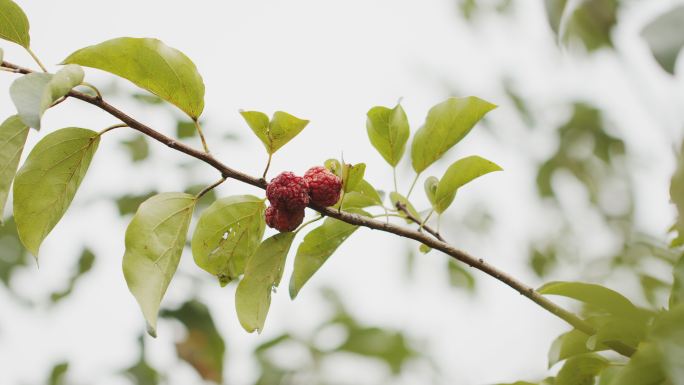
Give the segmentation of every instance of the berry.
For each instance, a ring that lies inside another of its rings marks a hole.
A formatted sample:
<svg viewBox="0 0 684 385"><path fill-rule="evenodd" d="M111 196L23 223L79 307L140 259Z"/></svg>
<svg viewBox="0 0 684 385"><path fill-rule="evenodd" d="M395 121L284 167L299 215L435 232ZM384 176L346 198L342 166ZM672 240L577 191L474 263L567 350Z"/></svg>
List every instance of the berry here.
<svg viewBox="0 0 684 385"><path fill-rule="evenodd" d="M342 180L324 167L316 166L311 168L305 173L303 178L309 187L308 193L312 202L318 205L326 207L334 205L339 200L342 187Z"/></svg>
<svg viewBox="0 0 684 385"><path fill-rule="evenodd" d="M303 210L309 203L308 185L302 177L297 176L291 172L283 172L271 180L266 189L266 195L271 205L277 209L292 212Z"/></svg>
<svg viewBox="0 0 684 385"><path fill-rule="evenodd" d="M287 232L295 230L302 222L304 218L304 208L293 211L289 211L275 208L274 206L269 206L265 212L265 219L266 223L269 227L274 228L281 232Z"/></svg>

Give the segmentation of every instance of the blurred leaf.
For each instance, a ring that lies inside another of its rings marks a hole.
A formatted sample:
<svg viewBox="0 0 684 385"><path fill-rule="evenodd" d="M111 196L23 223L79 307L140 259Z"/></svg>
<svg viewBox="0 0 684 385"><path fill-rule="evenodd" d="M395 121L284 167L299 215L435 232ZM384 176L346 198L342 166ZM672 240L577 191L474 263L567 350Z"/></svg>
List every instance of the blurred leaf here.
<svg viewBox="0 0 684 385"><path fill-rule="evenodd" d="M424 254L430 253L429 252L433 249L428 246L424 244L421 244L419 247L419 251Z"/></svg>
<svg viewBox="0 0 684 385"><path fill-rule="evenodd" d="M618 292L596 284L585 283L581 282L569 282L557 281L548 283L539 288L538 292L545 295L558 295L568 297L591 305L615 315L631 317L639 314L639 310L626 298Z"/></svg>
<svg viewBox="0 0 684 385"><path fill-rule="evenodd" d="M136 135L134 139L120 142L128 151L130 155L133 162L138 162L147 159L149 155L149 145L146 136L142 135Z"/></svg>
<svg viewBox="0 0 684 385"><path fill-rule="evenodd" d="M235 296L235 303L238 317L243 328L250 333L256 330L259 334L263 329L265 321L271 302L271 293L279 284L282 276L287 255L296 234L292 232L285 232L276 234L262 242L247 263L243 280L238 285Z"/></svg>
<svg viewBox="0 0 684 385"><path fill-rule="evenodd" d="M122 216L135 213L140 205L145 201L151 197L158 194L155 190L147 193L139 195L125 195L118 198L116 200L117 207L120 215Z"/></svg>
<svg viewBox="0 0 684 385"><path fill-rule="evenodd" d="M513 105L520 116L524 124L529 128L533 127L535 124L535 119L533 114L528 107L524 99L519 95L509 79L505 79L503 82L504 92L508 97L513 104Z"/></svg>
<svg viewBox="0 0 684 385"><path fill-rule="evenodd" d="M540 277L544 277L555 267L557 263L557 259L556 255L555 250L547 248L546 250L542 251L535 248L530 255L530 264L534 272Z"/></svg>
<svg viewBox="0 0 684 385"><path fill-rule="evenodd" d="M657 385L666 385L665 378L660 365L660 356L655 346L651 343L642 343L635 354L631 357L629 361L612 379L609 385L643 385L650 384Z"/></svg>
<svg viewBox="0 0 684 385"><path fill-rule="evenodd" d="M282 111L276 111L269 122L268 116L261 112L255 111L239 111L252 130L262 142L269 154L273 154L297 135L306 127L309 121L301 119Z"/></svg>
<svg viewBox="0 0 684 385"><path fill-rule="evenodd" d="M409 125L406 114L399 103L392 109L380 106L374 107L368 111L366 124L368 137L371 143L385 160L393 167L396 167L403 155L410 133Z"/></svg>
<svg viewBox="0 0 684 385"><path fill-rule="evenodd" d="M357 226L346 223L333 218L327 218L322 225L311 231L305 236L297 251L294 264L294 270L292 274L289 289L291 298L294 299L304 285L346 239L357 229Z"/></svg>
<svg viewBox="0 0 684 385"><path fill-rule="evenodd" d="M0 279L8 288L9 286L11 277L16 268L26 266L28 262L27 253L20 241L16 228L13 217L9 217L4 224L0 226Z"/></svg>
<svg viewBox="0 0 684 385"><path fill-rule="evenodd" d="M554 340L548 353L548 367L550 368L557 363L568 358L590 352L586 345L589 336L578 330L574 329L563 334L562 334Z"/></svg>
<svg viewBox="0 0 684 385"><path fill-rule="evenodd" d="M471 292L474 291L476 282L475 283L475 279L469 271L465 269L463 264L450 258L448 260L448 264L449 282L452 287L462 288L466 289Z"/></svg>
<svg viewBox="0 0 684 385"><path fill-rule="evenodd" d="M0 23L0 38L16 43L28 49L30 45L29 24L28 19L22 9L12 0L0 0L0 12L3 16L3 23Z"/></svg>
<svg viewBox="0 0 684 385"><path fill-rule="evenodd" d="M96 132L81 128L70 127L53 132L46 136L34 147L15 178L13 190L14 198L14 213L19 235L25 247L37 258L40 245L66 212L78 189L86 173L100 141L100 136Z"/></svg>
<svg viewBox="0 0 684 385"><path fill-rule="evenodd" d="M73 53L64 60L62 64L77 64L106 71L124 78L175 105L194 119L198 118L203 111L205 87L202 78L193 62L181 52L166 45L158 39L122 37L109 40L99 44L83 48Z"/></svg>
<svg viewBox="0 0 684 385"><path fill-rule="evenodd" d="M609 364L608 360L596 354L588 354L571 357L567 360L559 372L553 385L592 385L596 376Z"/></svg>
<svg viewBox="0 0 684 385"><path fill-rule="evenodd" d="M95 255L89 249L84 248L78 260L76 270L71 275L69 279L67 288L61 291L51 293L51 301L54 303L58 302L71 294L76 284L80 278L91 270L95 260Z"/></svg>
<svg viewBox="0 0 684 385"><path fill-rule="evenodd" d="M393 332L375 327L353 329L349 330L348 338L337 350L378 358L387 364L394 375L399 374L406 361L410 360L415 354L409 345L404 335L399 332Z"/></svg>
<svg viewBox="0 0 684 385"><path fill-rule="evenodd" d="M148 333L155 338L158 312L161 301L172 278L177 268L184 246L195 203L195 197L191 195L182 193L162 193L149 199L142 204L133 218L127 229L125 238L126 250L123 260L123 272L129 289L138 302L148 325Z"/></svg>
<svg viewBox="0 0 684 385"><path fill-rule="evenodd" d="M469 156L453 163L447 170L440 180L436 190L434 199L435 201L434 209L439 214L443 213L452 203L456 195L458 189L473 180L488 173L502 170L499 166L492 162L478 156Z"/></svg>
<svg viewBox="0 0 684 385"><path fill-rule="evenodd" d="M216 201L200 215L192 240L192 250L195 263L203 269L218 278L221 285L224 286L244 272L245 264L258 247L265 231L264 211L265 207L263 200L252 195L241 195L222 198Z"/></svg>
<svg viewBox="0 0 684 385"><path fill-rule="evenodd" d="M17 115L13 115L4 121L0 126L0 223L2 220L4 210L11 185L16 173L21 156L27 137L29 129L21 120Z"/></svg>
<svg viewBox="0 0 684 385"><path fill-rule="evenodd" d="M145 352L144 339L141 335L138 340L141 351L140 353L140 357L134 365L124 370L123 373L136 385L160 385L160 374L145 361Z"/></svg>
<svg viewBox="0 0 684 385"><path fill-rule="evenodd" d="M659 292L663 292L670 289L671 285L657 278L647 274L639 274L639 280L645 297L650 304L654 306L658 306L658 300L657 295Z"/></svg>
<svg viewBox="0 0 684 385"><path fill-rule="evenodd" d="M671 292L669 300L669 304L672 309L675 305L684 303L684 254L682 254L678 261L673 268L673 274L674 278Z"/></svg>
<svg viewBox="0 0 684 385"><path fill-rule="evenodd" d="M424 189L429 202L430 202L433 207L436 206L436 193L439 183L439 179L433 176L431 176L425 179L424 185Z"/></svg>
<svg viewBox="0 0 684 385"><path fill-rule="evenodd" d="M411 149L412 164L416 173L420 173L437 160L448 150L465 137L475 125L479 121L490 111L497 106L476 97L456 98L452 97L432 107L428 113L425 124L415 133Z"/></svg>
<svg viewBox="0 0 684 385"><path fill-rule="evenodd" d="M613 315L593 317L588 320L597 330L596 334L592 335L587 341L587 347L591 350L602 350L605 343L618 341L630 346L636 346L645 339L649 319L641 315L634 315L630 316L624 315L617 316Z"/></svg>
<svg viewBox="0 0 684 385"><path fill-rule="evenodd" d="M684 238L684 143L683 141L679 153L677 156L677 162L675 171L670 180L670 199L677 209L677 221L674 226L679 238Z"/></svg>
<svg viewBox="0 0 684 385"><path fill-rule="evenodd" d="M679 305L670 309L670 311L661 313L653 325L650 336L660 354L660 364L664 372L672 385L684 385L684 305Z"/></svg>
<svg viewBox="0 0 684 385"><path fill-rule="evenodd" d="M343 187L345 193L356 190L359 184L363 180L365 172L366 167L365 163L359 163L354 165L345 163L343 169L342 173Z"/></svg>
<svg viewBox="0 0 684 385"><path fill-rule="evenodd" d="M204 380L212 381L218 384L223 384L223 376L225 348L225 342L216 327L208 308L200 302L194 299L183 303L177 310L162 310L161 316L167 318L174 318L180 321L186 328L186 333L184 339L176 344L176 350L179 357L190 364Z"/></svg>
<svg viewBox="0 0 684 385"><path fill-rule="evenodd" d="M571 40L577 40L583 43L588 51L593 51L603 47L612 47L611 32L617 22L618 0L595 0L581 1L576 3L565 0L545 0L548 21L560 42L567 43Z"/></svg>
<svg viewBox="0 0 684 385"><path fill-rule="evenodd" d="M47 382L50 385L67 385L65 377L69 367L69 362L62 362L53 366Z"/></svg>
<svg viewBox="0 0 684 385"><path fill-rule="evenodd" d="M194 122L188 122L178 120L176 126L176 136L180 139L190 138L197 135L197 130L195 126Z"/></svg>
<svg viewBox="0 0 684 385"><path fill-rule="evenodd" d="M677 59L680 52L684 46L684 6L680 5L673 8L653 20L642 29L641 34L648 44L653 55L661 67L670 74L674 74Z"/></svg>
<svg viewBox="0 0 684 385"><path fill-rule="evenodd" d="M30 73L17 78L10 87L10 95L20 117L25 124L36 129L40 129L41 125L41 118L45 111L56 101L70 92L72 88L78 85L83 81L84 75L83 69L77 65L66 65L55 74L41 73Z"/></svg>

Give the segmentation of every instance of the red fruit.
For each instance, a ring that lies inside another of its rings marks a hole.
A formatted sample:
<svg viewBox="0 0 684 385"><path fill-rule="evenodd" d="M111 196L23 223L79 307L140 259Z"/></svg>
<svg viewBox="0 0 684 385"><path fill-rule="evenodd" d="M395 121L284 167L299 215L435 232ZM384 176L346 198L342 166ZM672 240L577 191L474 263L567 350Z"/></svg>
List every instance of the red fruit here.
<svg viewBox="0 0 684 385"><path fill-rule="evenodd" d="M266 223L269 227L274 228L281 232L287 232L295 230L302 222L304 218L304 208L292 212L286 210L278 209L273 206L269 206L265 212L265 219Z"/></svg>
<svg viewBox="0 0 684 385"><path fill-rule="evenodd" d="M305 173L303 178L309 187L308 193L312 202L318 205L326 207L334 205L339 200L342 187L342 180L324 167L316 166L311 168Z"/></svg>
<svg viewBox="0 0 684 385"><path fill-rule="evenodd" d="M297 176L291 172L283 172L271 180L266 189L266 195L272 206L278 209L293 212L304 209L309 203L308 185L302 177Z"/></svg>

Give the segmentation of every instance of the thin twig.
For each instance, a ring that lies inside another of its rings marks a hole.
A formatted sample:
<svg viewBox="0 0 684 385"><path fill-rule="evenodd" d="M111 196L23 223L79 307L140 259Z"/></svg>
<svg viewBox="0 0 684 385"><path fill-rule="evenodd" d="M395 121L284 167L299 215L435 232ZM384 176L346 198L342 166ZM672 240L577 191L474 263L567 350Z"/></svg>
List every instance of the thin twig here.
<svg viewBox="0 0 684 385"><path fill-rule="evenodd" d="M98 136L101 136L106 133L112 130L117 128L128 127L128 125L124 123L120 123L108 127L102 130L98 133Z"/></svg>
<svg viewBox="0 0 684 385"><path fill-rule="evenodd" d="M480 258L475 257L437 238L409 228L328 207L323 207L311 203L309 207L323 215L331 217L350 224L390 233L398 236L415 240L433 249L439 250L455 259L479 270L510 287L575 328L589 335L594 335L597 331L592 325L548 299L533 288L505 272L491 265ZM234 179L265 190L267 184L264 179L254 177L229 167L207 152L199 151L157 131L135 119L103 100L77 91L71 90L69 96L82 100L101 109L125 123L130 127L169 147L199 160L211 166L221 173L222 177ZM635 348L617 341L612 341L604 343L615 351L626 356L630 356L636 352ZM33 71L4 61L2 66L17 69L22 73L28 73Z"/></svg>
<svg viewBox="0 0 684 385"><path fill-rule="evenodd" d="M226 181L226 177L222 177L221 179L211 185L210 185L206 187L197 194L195 199L198 200L207 193Z"/></svg>
<svg viewBox="0 0 684 385"><path fill-rule="evenodd" d="M444 238L440 235L438 231L434 230L430 227L425 224L426 221L422 221L414 216L414 215L410 213L405 204L397 201L396 206L399 211L403 212L406 217L412 221L420 226L418 230L423 229L432 235L440 241L445 242Z"/></svg>

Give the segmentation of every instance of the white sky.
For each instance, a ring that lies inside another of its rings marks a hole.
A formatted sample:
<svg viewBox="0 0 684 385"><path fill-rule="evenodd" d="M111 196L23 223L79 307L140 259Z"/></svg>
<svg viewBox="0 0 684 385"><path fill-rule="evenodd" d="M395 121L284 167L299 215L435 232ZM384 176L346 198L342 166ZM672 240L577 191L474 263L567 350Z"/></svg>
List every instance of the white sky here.
<svg viewBox="0 0 684 385"><path fill-rule="evenodd" d="M55 2L19 1L30 18L33 50L52 67L75 49L119 36L156 37L187 54L197 65L207 85L205 116L213 151L230 166L257 175L266 163L260 145L238 116L237 109L283 110L312 121L307 130L274 157L273 173L288 169L299 173L343 151L346 161L368 163L367 179L380 188L391 188L391 171L366 141L365 112L374 105L393 105L400 98L414 130L420 125L429 107L448 97L448 84L466 95L477 95L501 106L489 115L503 146L483 130L476 130L447 156L450 162L464 155L479 154L500 164L507 171L481 179L460 195L451 212L458 218L475 202L487 202L497 212L495 228L489 238L464 238L458 245L535 285L539 284L524 265L525 241L531 232L543 231L535 220L546 215L535 202L534 174L529 161L542 159L554 149L549 135L532 135L519 122L512 106L497 87L502 76L509 75L548 130L567 118L566 100L582 97L604 108L635 155L632 175L639 184L637 218L644 230L661 236L674 218L668 202L667 183L673 168L673 145L680 137L684 120L682 79L674 81L656 67L638 36L639 27L650 15L675 1L633 2L615 36L620 56L602 53L586 58L557 50L546 24L540 2L516 1L517 13L512 19L484 18L474 29L459 18L454 2L393 0L329 2L309 0L265 0L208 2L119 0L115 2L76 0ZM403 277L405 244L383 234L361 229L331 258L293 303L286 294L289 269L274 300L263 336L243 333L234 314L233 288L221 289L208 280L202 293L227 341L230 364L226 370L228 383L245 384L253 379L255 367L248 356L252 346L284 330L305 332L325 315L315 287L332 286L338 289L353 313L366 322L404 329L425 345L444 371L444 383L484 384L542 377L546 369L546 351L552 339L568 327L510 289L478 273L478 296L447 289L442 256L435 252L417 258L417 280L407 283ZM0 384L39 383L53 363L65 358L71 361L72 377L80 383L116 385L128 382L109 375L137 360L135 337L144 327L137 305L127 289L120 268L125 224L105 198L129 191L174 190L183 185L178 176L185 173L167 165L183 158L162 146L154 146L153 160L140 169L131 167L116 142L131 135L121 130L105 138L72 209L42 247L41 269L25 269L13 284L28 297L38 298L63 284L82 242L94 249L98 257L94 271L81 281L74 295L51 312L22 307L0 289ZM169 373L171 385L197 382L194 371L178 363L172 350L174 331L171 324L161 322L158 340L148 339L151 363ZM99 130L115 122L110 117L74 100L46 113L44 131L73 124ZM172 120L155 110L117 99L117 104L164 132L173 133ZM187 298L187 283L180 279L172 284L163 304L172 307ZM31 65L28 56L9 44L2 44L6 60ZM220 188L221 194L261 193L230 181ZM211 183L218 176L205 166L191 176L198 183ZM599 237L587 232L586 248L596 251L609 247ZM105 87L111 76L88 70L87 81ZM186 250L180 271L202 276ZM1 116L14 113L6 91L0 94ZM418 370L402 379L403 383L425 383ZM13 76L0 75L0 89L7 90ZM427 175L442 175L446 161L430 169ZM238 134L239 143L221 140L226 133ZM334 375L353 378L355 374L337 368ZM576 273L560 274L553 278L574 280ZM407 172L401 178L404 191L412 176ZM459 236L444 229L445 237L454 240ZM40 137L32 132L32 144Z"/></svg>

